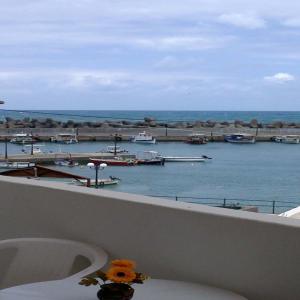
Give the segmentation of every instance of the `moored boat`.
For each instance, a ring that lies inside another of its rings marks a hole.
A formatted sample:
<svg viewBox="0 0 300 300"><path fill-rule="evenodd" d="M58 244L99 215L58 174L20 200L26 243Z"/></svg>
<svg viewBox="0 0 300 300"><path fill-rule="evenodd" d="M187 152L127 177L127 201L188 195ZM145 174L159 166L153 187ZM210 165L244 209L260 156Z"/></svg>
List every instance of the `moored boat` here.
<svg viewBox="0 0 300 300"><path fill-rule="evenodd" d="M144 151L142 155L140 155L142 156L137 158L137 164L140 165L164 165L165 161L166 160L155 151Z"/></svg>
<svg viewBox="0 0 300 300"><path fill-rule="evenodd" d="M101 152L112 153L116 154L123 153L128 153L128 151L124 149L123 149L119 146L107 146L106 150L101 151Z"/></svg>
<svg viewBox="0 0 300 300"><path fill-rule="evenodd" d="M110 166L133 166L137 164L137 161L134 159L124 159L120 158L108 159L98 159L90 158L90 161L95 164L99 164L104 163Z"/></svg>
<svg viewBox="0 0 300 300"><path fill-rule="evenodd" d="M35 163L31 162L9 162L4 161L0 162L0 169L21 169L25 168L34 167L35 165Z"/></svg>
<svg viewBox="0 0 300 300"><path fill-rule="evenodd" d="M69 159L59 159L55 161L54 160L54 164L58 166L63 166L72 167L80 165L78 164L80 163L73 161L75 160Z"/></svg>
<svg viewBox="0 0 300 300"><path fill-rule="evenodd" d="M300 142L300 137L297 135L287 135L283 136L276 136L272 138L272 140L279 143L294 144L299 144Z"/></svg>
<svg viewBox="0 0 300 300"><path fill-rule="evenodd" d="M22 145L36 143L37 141L35 140L31 134L21 133L16 133L18 134L14 134L13 137L10 141L10 143Z"/></svg>
<svg viewBox="0 0 300 300"><path fill-rule="evenodd" d="M25 145L26 148L23 148L22 151L23 153L36 155L37 154L42 154L46 152L42 151L42 147L46 146L41 144L40 145L34 144L36 145Z"/></svg>
<svg viewBox="0 0 300 300"><path fill-rule="evenodd" d="M152 158L154 159L138 159L137 162L138 165L164 165L165 161L165 159L163 158L156 158L158 159Z"/></svg>
<svg viewBox="0 0 300 300"><path fill-rule="evenodd" d="M235 134L225 135L224 137L224 141L231 143L255 143L256 140L254 135L249 134L237 133L239 134Z"/></svg>
<svg viewBox="0 0 300 300"><path fill-rule="evenodd" d="M110 178L98 179L98 185L99 187L113 185L119 184L120 180L121 179L112 176L108 177ZM72 183L78 185L86 186L87 184L87 180L83 179L79 179L77 180L73 180ZM93 179L91 180L90 181L90 187L95 187L96 183L96 181L97 180Z"/></svg>
<svg viewBox="0 0 300 300"><path fill-rule="evenodd" d="M189 144L206 144L208 140L206 136L203 134L197 133L193 133L189 135L185 142Z"/></svg>
<svg viewBox="0 0 300 300"><path fill-rule="evenodd" d="M142 132L137 135L131 137L130 140L132 142L137 143L150 144L154 144L156 143L156 139L151 135L148 135L145 131L143 132Z"/></svg>
<svg viewBox="0 0 300 300"><path fill-rule="evenodd" d="M51 143L52 142L64 144L73 144L78 143L77 135L75 134L64 133L60 133L50 138Z"/></svg>

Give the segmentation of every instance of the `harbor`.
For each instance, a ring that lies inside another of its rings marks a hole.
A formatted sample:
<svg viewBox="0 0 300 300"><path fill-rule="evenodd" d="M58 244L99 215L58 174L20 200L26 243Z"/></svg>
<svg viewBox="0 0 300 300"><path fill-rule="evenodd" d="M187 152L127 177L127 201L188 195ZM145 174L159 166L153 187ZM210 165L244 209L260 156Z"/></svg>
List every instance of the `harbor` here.
<svg viewBox="0 0 300 300"><path fill-rule="evenodd" d="M93 128L93 122L88 127L74 128L75 123L67 122L72 127L68 128L0 128L0 170L10 170L36 166L50 168L50 172L61 172L68 174L69 178L78 176L82 179L74 181L64 180L67 184L85 185L144 195L161 196L170 199L183 199L188 202L197 198L201 203L217 206L237 208L240 202L258 207L260 212L283 211L300 203L296 171L300 160L299 150L296 144L300 144L300 129L295 127L272 128L255 123L230 123L226 124L209 122L198 126L179 125L175 128L171 123L165 126L152 124L150 119L145 118L145 122L136 127L132 125L120 126L110 121L108 126ZM236 199L224 206L221 199ZM18 174L18 172L9 172L5 174ZM63 178L58 176L60 182ZM207 124L213 124L210 128Z"/></svg>
<svg viewBox="0 0 300 300"><path fill-rule="evenodd" d="M194 157L206 156L213 158L204 162L167 162L163 165L137 165L128 167L120 166L111 166L99 171L99 178L117 177L121 179L120 184L104 187L110 190L144 195L159 196L167 196L175 201L175 196L179 197L217 198L265 200L272 201L285 201L287 206L289 201L299 203L300 187L298 183L299 176L298 171L300 167L300 151L299 145L270 142L250 144L216 143L209 142L204 145L193 145L181 142L160 142L148 145L125 142L119 142L118 146L128 151L128 153L117 154L124 157L136 156L140 157L146 151L154 151L163 156L181 157L185 156ZM49 165L50 168L67 172L94 179L96 171L86 166L90 158L113 158L114 154L101 152L107 150L107 146L113 146L112 141L106 142L80 142L76 144L59 145L54 143L46 142L44 148L50 153L34 155L23 155L21 145L8 144L8 159L31 160L37 158L49 159L53 160L59 156L68 158L70 153L72 158L79 162L78 166L71 167L65 166ZM0 152L3 158L5 144L0 142ZM285 211L284 205L278 208L278 212ZM213 202L203 200L204 203Z"/></svg>
<svg viewBox="0 0 300 300"><path fill-rule="evenodd" d="M273 141L274 137L290 135L300 136L300 128L241 128L237 127L197 128L167 128L163 127L157 128L150 127L128 128L121 127L117 128L107 127L109 128L101 128L97 129L93 128L82 128L78 129L68 128L61 128L57 129L49 128L10 128L8 129L0 128L0 141L9 141L14 138L16 134L24 134L33 136L38 142L49 142L54 140L57 135L73 135L78 142L82 142L113 141L115 135L118 135L122 141L126 142L130 141L132 137L144 132L152 136L156 142L183 142L188 140L190 136L194 134L203 135L208 142L225 142L225 135L242 134L254 136L257 142L268 142Z"/></svg>

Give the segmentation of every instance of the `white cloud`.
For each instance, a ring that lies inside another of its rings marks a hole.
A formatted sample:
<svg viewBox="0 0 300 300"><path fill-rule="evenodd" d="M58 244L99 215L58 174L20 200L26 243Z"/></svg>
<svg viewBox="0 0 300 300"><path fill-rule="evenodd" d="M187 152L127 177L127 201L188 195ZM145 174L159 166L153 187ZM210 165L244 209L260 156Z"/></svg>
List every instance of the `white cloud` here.
<svg viewBox="0 0 300 300"><path fill-rule="evenodd" d="M288 73L277 73L271 76L266 76L265 75L264 80L271 82L278 83L283 83L296 80L294 79L296 78L292 75Z"/></svg>
<svg viewBox="0 0 300 300"><path fill-rule="evenodd" d="M169 37L164 37L144 38L136 40L137 45L158 50L201 50L214 48L218 48L223 46L229 41L233 40L234 38L229 36L221 37L214 37L192 36L171 36Z"/></svg>
<svg viewBox="0 0 300 300"><path fill-rule="evenodd" d="M167 70L171 70L184 69L199 65L202 61L203 60L192 58L187 57L189 58L183 57L185 58L179 57L169 56L165 56L154 65L155 68L158 69Z"/></svg>
<svg viewBox="0 0 300 300"><path fill-rule="evenodd" d="M151 86L161 87L173 84L179 87L188 84L192 86L203 83L214 82L217 78L212 76L188 72L150 72L123 70L124 71L115 70L62 69L58 70L48 69L41 69L37 70L0 70L0 88L14 86L16 87L31 86L37 83L41 89L62 89L66 90L71 89L89 90L94 88L107 89L113 89L115 90L127 88L134 88L138 86L148 87Z"/></svg>
<svg viewBox="0 0 300 300"><path fill-rule="evenodd" d="M249 14L231 13L233 14L223 14L219 16L218 21L222 23L228 24L249 29L256 29L265 27L265 21L261 18L257 16Z"/></svg>

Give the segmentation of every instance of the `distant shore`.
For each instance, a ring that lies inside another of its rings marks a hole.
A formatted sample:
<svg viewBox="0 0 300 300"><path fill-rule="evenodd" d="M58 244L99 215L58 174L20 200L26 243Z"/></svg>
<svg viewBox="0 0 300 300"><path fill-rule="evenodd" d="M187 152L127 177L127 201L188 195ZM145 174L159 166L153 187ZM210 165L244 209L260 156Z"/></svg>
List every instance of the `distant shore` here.
<svg viewBox="0 0 300 300"><path fill-rule="evenodd" d="M42 141L48 141L52 137L60 133L65 133L76 134L79 141L107 141L111 140L115 134L121 135L124 141L129 140L130 136L134 135L142 131L144 131L156 137L158 141L184 141L188 135L195 132L204 134L212 141L223 141L224 134L241 133L246 133L255 135L258 141L270 141L272 136L292 134L300 135L300 123L278 121L266 124L262 123L255 119L248 122L237 120L233 122L219 122L211 120L203 121L183 122L185 121L164 123L156 121L153 117L145 117L143 121L138 121L134 122L126 120L114 121L108 120L99 122L77 122L70 120L65 122L56 120L50 118L42 119L27 118L21 119L15 119L7 117L5 121L0 121L0 140L8 138L17 133L26 133L31 134Z"/></svg>

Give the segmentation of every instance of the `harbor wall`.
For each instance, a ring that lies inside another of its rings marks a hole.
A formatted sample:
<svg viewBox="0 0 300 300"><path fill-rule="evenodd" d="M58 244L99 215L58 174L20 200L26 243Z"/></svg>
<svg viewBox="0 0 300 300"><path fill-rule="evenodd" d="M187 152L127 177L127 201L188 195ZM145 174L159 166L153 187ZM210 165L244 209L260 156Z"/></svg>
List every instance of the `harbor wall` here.
<svg viewBox="0 0 300 300"><path fill-rule="evenodd" d="M136 195L75 187L59 183L35 181L30 179L10 178L0 176L1 198L0 239L23 237L47 237L71 239L96 245L102 247L114 258L127 258L137 260L138 269L155 278L164 278L204 283L234 291L252 300L298 300L300 296L300 287L299 283L300 273L299 263L300 243L300 221L276 216L229 210Z"/></svg>
<svg viewBox="0 0 300 300"><path fill-rule="evenodd" d="M112 141L115 134L121 134L124 141L128 141L130 137L137 134L142 131L145 131L149 134L153 135L159 141L185 141L188 135L197 132L206 135L211 141L220 142L224 142L224 135L229 134L240 133L251 134L257 137L257 141L270 141L272 136L289 135L300 135L300 128L244 128L227 127L221 128L198 128L200 129L192 128L189 129L185 128L153 128L149 127L131 128L116 128L109 127L105 128L79 128L75 130L72 128L12 128L7 129L0 128L0 141L4 141L6 138L10 139L15 133L25 133L32 134L37 137L42 141L50 141L50 138L60 133L78 134L78 141Z"/></svg>

